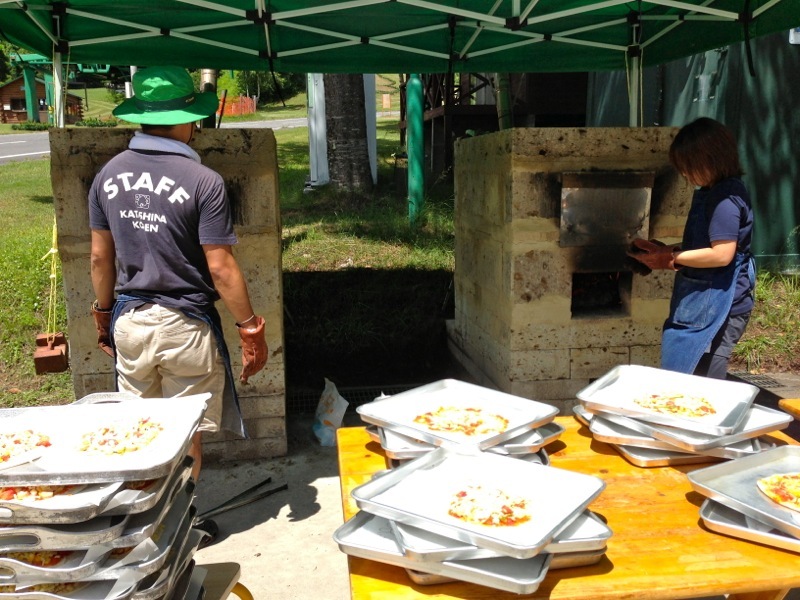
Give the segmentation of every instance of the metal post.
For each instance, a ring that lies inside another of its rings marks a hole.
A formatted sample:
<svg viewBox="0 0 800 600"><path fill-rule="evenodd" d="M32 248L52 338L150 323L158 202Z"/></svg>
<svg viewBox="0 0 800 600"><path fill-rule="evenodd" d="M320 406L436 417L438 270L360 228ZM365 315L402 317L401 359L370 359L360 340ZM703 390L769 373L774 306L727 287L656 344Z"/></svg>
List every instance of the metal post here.
<svg viewBox="0 0 800 600"><path fill-rule="evenodd" d="M65 94L64 77L62 59L60 52L55 52L53 60L53 105L54 109L53 116L53 123L55 127L62 128L65 126L65 106L64 108Z"/></svg>
<svg viewBox="0 0 800 600"><path fill-rule="evenodd" d="M640 59L638 55L631 58L629 98L629 127L639 127L641 124L641 116L639 113L641 77L642 77Z"/></svg>
<svg viewBox="0 0 800 600"><path fill-rule="evenodd" d="M510 79L508 73L497 73L496 99L498 119L498 126L499 130L509 129L513 126L512 119L512 113L510 93Z"/></svg>
<svg viewBox="0 0 800 600"><path fill-rule="evenodd" d="M216 93L217 89L217 83L218 71L214 69L201 69L201 92L212 92ZM202 120L201 124L202 128L216 128L216 115L212 115Z"/></svg>
<svg viewBox="0 0 800 600"><path fill-rule="evenodd" d="M407 110L406 114L407 128L408 180L409 222L415 224L424 206L424 154L423 123L424 119L423 100L423 86L419 74L412 74L407 82L406 93Z"/></svg>

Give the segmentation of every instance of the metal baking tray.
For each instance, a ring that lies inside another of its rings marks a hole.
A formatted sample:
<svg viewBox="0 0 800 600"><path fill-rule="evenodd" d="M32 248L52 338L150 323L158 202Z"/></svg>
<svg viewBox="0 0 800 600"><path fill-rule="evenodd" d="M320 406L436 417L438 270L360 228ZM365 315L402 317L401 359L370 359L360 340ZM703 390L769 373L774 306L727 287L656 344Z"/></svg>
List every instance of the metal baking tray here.
<svg viewBox="0 0 800 600"><path fill-rule="evenodd" d="M707 464L712 462L716 462L722 459L702 455L668 451L613 444L610 444L620 455L633 465L641 467L655 467L700 464Z"/></svg>
<svg viewBox="0 0 800 600"><path fill-rule="evenodd" d="M23 587L19 586L13 591L0 593L0 600L129 600L136 589L136 582L130 582L119 580L104 580L106 581L86 582L49 583L40 585L48 586L59 585L78 586L70 591L54 591L50 588L42 589L39 585Z"/></svg>
<svg viewBox="0 0 800 600"><path fill-rule="evenodd" d="M445 379L357 407L357 411L365 422L374 424L438 446L455 446L466 445L486 449L511 439L553 420L558 412L558 408L536 401L527 399L453 379ZM469 436L457 432L433 431L422 424L413 422L416 416L444 407L473 408L500 415L509 421L506 430L500 433L488 433Z"/></svg>
<svg viewBox="0 0 800 600"><path fill-rule="evenodd" d="M75 523L88 520L93 518L101 513L121 486L121 481L101 484L72 486L63 492L42 500L8 500L0 501L0 523L9 524L54 524ZM6 487L41 487L39 486L2 486Z"/></svg>
<svg viewBox="0 0 800 600"><path fill-rule="evenodd" d="M690 451L677 447L672 444L635 431L597 414L592 421L590 426L594 439L606 443L673 452L702 455L728 459L733 459L759 452L763 449L758 438L748 439L725 446L716 447L701 451Z"/></svg>
<svg viewBox="0 0 800 600"><path fill-rule="evenodd" d="M535 464L546 466L550 466L550 458L546 450L543 448L536 452L528 454L510 455L510 458L521 460Z"/></svg>
<svg viewBox="0 0 800 600"><path fill-rule="evenodd" d="M536 591L547 573L552 555L544 554L524 559L518 559L506 557L459 561L435 561L425 562L413 561L404 556L397 543L386 519L361 511L336 530L333 536L339 547L346 554L462 581L520 594L529 594Z"/></svg>
<svg viewBox="0 0 800 600"><path fill-rule="evenodd" d="M129 485L137 482L127 482L114 496L101 514L109 515L134 514L145 511L155 506L164 494L172 496L185 485L191 475L193 460L191 456L185 456L182 462L178 464L174 472L165 477L153 480L143 489L130 489Z"/></svg>
<svg viewBox="0 0 800 600"><path fill-rule="evenodd" d="M486 449L487 452L506 455L525 455L535 453L548 444L556 440L564 432L564 427L554 422L550 422L538 427L497 445ZM399 460L405 460L417 458L436 448L433 444L417 440L392 430L376 427L379 441L387 457Z"/></svg>
<svg viewBox="0 0 800 600"><path fill-rule="evenodd" d="M800 446L785 445L776 447L761 453L690 472L687 476L694 490L708 497L757 520L796 537L800 537L800 512L781 506L768 498L757 487L757 480L770 475L783 473L800 472Z"/></svg>
<svg viewBox="0 0 800 600"><path fill-rule="evenodd" d="M23 410L30 411L25 417L39 422L39 429L51 437L51 445L33 462L0 471L0 487L25 485L82 484L162 478L172 472L187 452L192 436L204 414L208 393L191 396L165 399L143 398L128 401L90 404L73 403L69 405L33 407ZM162 425L163 429L155 439L140 450L116 455L99 455L82 452L79 447L82 436L103 427L120 423L129 423L147 417Z"/></svg>
<svg viewBox="0 0 800 600"><path fill-rule="evenodd" d="M565 430L564 426L552 421L539 426L535 429L488 449L486 451L502 454L516 455L521 454L535 453L549 444L557 440Z"/></svg>
<svg viewBox="0 0 800 600"><path fill-rule="evenodd" d="M112 548L125 548L135 546L154 535L162 523L166 521L169 514L184 514L192 502L195 484L191 478L173 497L165 496L152 508L147 511L129 516L126 526L121 535L106 544Z"/></svg>
<svg viewBox="0 0 800 600"><path fill-rule="evenodd" d="M552 560L550 564L550 570L555 570L569 568L574 568L596 564L605 556L606 548L601 549L579 552L561 553L552 555Z"/></svg>
<svg viewBox="0 0 800 600"><path fill-rule="evenodd" d="M198 566L194 566L190 571L190 579L183 598L185 600L203 600L205 596L205 590L203 584L208 570ZM177 598L174 600L181 600Z"/></svg>
<svg viewBox="0 0 800 600"><path fill-rule="evenodd" d="M389 429L378 427L378 431L379 441L387 457L392 459L401 460L405 460L417 458L426 454L435 448L434 445L414 439L410 437Z"/></svg>
<svg viewBox="0 0 800 600"><path fill-rule="evenodd" d="M700 515L705 525L713 531L734 537L767 545L795 552L800 552L800 539L763 524L725 505L706 497L700 509Z"/></svg>
<svg viewBox="0 0 800 600"><path fill-rule="evenodd" d="M19 586L46 583L71 582L85 580L97 572L109 553L110 549L97 546L92 548L68 551L66 555L58 564L48 567L38 566L19 559L16 554L0 554L0 585L13 584Z"/></svg>
<svg viewBox="0 0 800 600"><path fill-rule="evenodd" d="M586 410L582 405L579 404L572 407L573 413L576 420L583 425L589 427L594 414Z"/></svg>
<svg viewBox="0 0 800 600"><path fill-rule="evenodd" d="M444 583L448 583L456 581L455 579L441 575L421 572L414 569L406 568L406 571L411 581L416 584L425 586L430 585L436 585Z"/></svg>
<svg viewBox="0 0 800 600"><path fill-rule="evenodd" d="M85 549L95 545L107 542L118 537L124 529L127 519L124 515L112 516L105 516L101 515L90 520L71 524L55 525L33 524L18 525L7 527L0 527L0 552L7 552L29 550L66 550Z"/></svg>
<svg viewBox="0 0 800 600"><path fill-rule="evenodd" d="M566 553L553 555L550 564L548 571L592 565L600 561L605 554L606 548L600 550L571 553ZM413 583L423 586L454 582L456 580L450 577L428 573L406 568L406 572Z"/></svg>
<svg viewBox="0 0 800 600"><path fill-rule="evenodd" d="M743 420L759 390L755 385L714 379L637 365L619 365L579 392L577 396L587 410L597 410L634 417L646 421L714 435L732 434ZM702 417L686 417L660 413L638 406L633 400L653 394L667 394L680 393L704 397L712 405L716 412Z"/></svg>
<svg viewBox="0 0 800 600"><path fill-rule="evenodd" d="M413 560L424 561L465 560L503 556L495 551L479 547L443 536L438 535L410 525L393 521L388 521L395 535L398 543L407 558ZM544 552L554 554L593 552L605 549L607 541L612 535L611 529L593 513L586 510L564 529L556 535L552 542L544 548Z"/></svg>
<svg viewBox="0 0 800 600"><path fill-rule="evenodd" d="M493 549L508 557L528 558L541 552L557 532L583 512L605 487L604 481L597 477L551 467L546 467L509 457L479 452L468 454L445 448L440 448L424 456L405 464L352 490L351 495L359 507L374 514L413 525L484 548ZM447 513L453 496L468 486L479 486L489 489L499 489L512 496L527 499L527 509L535 518L511 527L489 527L465 522Z"/></svg>
<svg viewBox="0 0 800 600"><path fill-rule="evenodd" d="M176 581L186 569L195 564L192 558L200 543L206 534L194 529L190 529L186 540L180 548L172 548L161 570L145 577L140 583L130 600L156 600L165 597L175 586Z"/></svg>
<svg viewBox="0 0 800 600"><path fill-rule="evenodd" d="M173 583L171 590L164 596L164 600L188 600L186 594L191 583L192 574L195 567L194 563L191 563L178 573Z"/></svg>
<svg viewBox="0 0 800 600"><path fill-rule="evenodd" d="M97 580L122 577L129 574L138 575L140 579L158 570L164 565L170 551L174 546L183 544L187 536L196 512L196 507L187 507L182 514L179 505L174 505L162 522L164 526L158 528L152 536L131 549L116 549L108 556L95 575L85 578L89 580ZM117 555L121 551L127 551L123 556Z"/></svg>
<svg viewBox="0 0 800 600"><path fill-rule="evenodd" d="M613 422L654 438L671 444L676 447L685 451L700 452L717 447L726 446L757 437L787 427L792 420L791 416L784 412L759 405L753 404L747 412L743 421L734 433L723 435L710 435L667 426L663 426L616 414L599 411L597 415Z"/></svg>
<svg viewBox="0 0 800 600"><path fill-rule="evenodd" d="M379 428L374 425L367 425L365 428L366 433L368 434L372 441L380 443Z"/></svg>

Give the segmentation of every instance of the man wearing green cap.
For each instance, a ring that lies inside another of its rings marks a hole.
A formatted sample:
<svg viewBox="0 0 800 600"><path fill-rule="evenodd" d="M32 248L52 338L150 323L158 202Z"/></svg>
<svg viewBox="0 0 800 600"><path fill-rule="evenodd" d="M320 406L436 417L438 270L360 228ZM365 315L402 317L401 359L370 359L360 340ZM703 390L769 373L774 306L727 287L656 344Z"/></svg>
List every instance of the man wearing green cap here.
<svg viewBox="0 0 800 600"><path fill-rule="evenodd" d="M197 121L215 114L219 101L213 92L197 93L187 70L176 67L151 67L138 70L132 78L134 95L112 111L116 117L142 125L131 140L128 149L111 159L98 173L89 192L91 239L91 276L96 297L92 310L98 333L98 345L116 360L118 389L146 397L171 397L211 392L207 410L190 449L195 480L201 468L201 432L226 429L245 437L228 355L215 302L221 299L236 321L242 348L241 383L262 369L268 359L263 318L254 314L243 275L230 247L237 242L223 179L215 172L200 164L200 158L190 146Z"/></svg>

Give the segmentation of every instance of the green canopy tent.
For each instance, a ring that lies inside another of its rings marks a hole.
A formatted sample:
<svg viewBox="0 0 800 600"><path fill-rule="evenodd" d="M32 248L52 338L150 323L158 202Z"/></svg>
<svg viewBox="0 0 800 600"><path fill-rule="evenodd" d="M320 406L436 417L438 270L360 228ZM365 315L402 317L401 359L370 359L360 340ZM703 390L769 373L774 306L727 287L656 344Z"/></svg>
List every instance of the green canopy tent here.
<svg viewBox="0 0 800 600"><path fill-rule="evenodd" d="M800 25L800 0L345 0L0 0L0 34L15 44L44 55L53 55L56 68L60 62L128 64L146 66L173 62L189 67L336 73L545 72L631 70L631 111L635 114L638 69Z"/></svg>

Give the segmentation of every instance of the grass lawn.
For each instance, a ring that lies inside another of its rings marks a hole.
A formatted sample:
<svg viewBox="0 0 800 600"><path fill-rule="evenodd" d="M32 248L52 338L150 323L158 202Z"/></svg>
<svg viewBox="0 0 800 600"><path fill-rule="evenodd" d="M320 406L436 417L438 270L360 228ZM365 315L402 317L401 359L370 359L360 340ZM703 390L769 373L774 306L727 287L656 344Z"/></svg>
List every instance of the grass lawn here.
<svg viewBox="0 0 800 600"><path fill-rule="evenodd" d="M69 373L53 374L36 376L33 361L36 334L46 332L49 303L50 275L50 257L43 259L51 247L54 214L50 180L50 167L49 158L11 163L1 166L4 193L0 197L0 305L0 406L18 406L47 403L61 403L72 399L71 379ZM57 323L62 331L67 321L62 288L59 284L56 301Z"/></svg>

